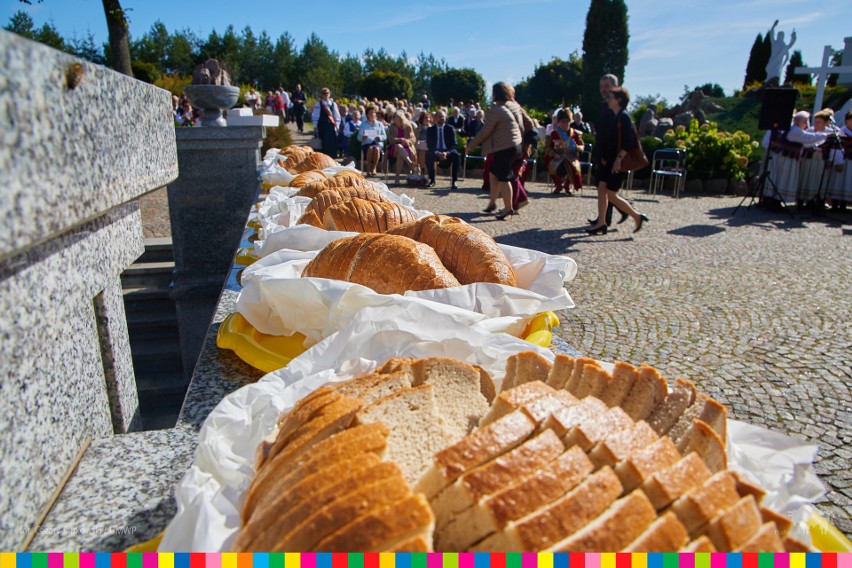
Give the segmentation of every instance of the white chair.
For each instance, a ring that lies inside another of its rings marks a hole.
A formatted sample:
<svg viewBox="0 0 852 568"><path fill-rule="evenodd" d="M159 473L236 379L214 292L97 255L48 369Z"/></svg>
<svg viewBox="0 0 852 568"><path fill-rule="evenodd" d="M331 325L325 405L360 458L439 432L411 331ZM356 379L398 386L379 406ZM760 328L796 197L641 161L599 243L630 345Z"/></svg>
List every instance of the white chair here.
<svg viewBox="0 0 852 568"><path fill-rule="evenodd" d="M658 188L662 189L666 178L671 178L675 179L673 194L675 198L678 198L680 193L684 188L687 174L686 163L686 151L678 148L669 148L655 151L653 156L651 178L649 191L655 196Z"/></svg>

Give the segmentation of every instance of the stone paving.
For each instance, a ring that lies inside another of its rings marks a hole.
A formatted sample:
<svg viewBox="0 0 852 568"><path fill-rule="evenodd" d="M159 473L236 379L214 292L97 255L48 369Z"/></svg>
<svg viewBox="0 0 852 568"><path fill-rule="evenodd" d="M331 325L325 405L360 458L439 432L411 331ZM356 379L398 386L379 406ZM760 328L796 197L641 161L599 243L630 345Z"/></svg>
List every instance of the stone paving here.
<svg viewBox="0 0 852 568"><path fill-rule="evenodd" d="M652 218L635 236L631 219L607 235L588 237L586 219L597 215L594 189L586 188L580 196L551 196L543 182L526 185L533 200L520 214L502 222L478 212L487 204L479 179L464 180L457 191L449 191L449 178L439 176L437 189L404 190L416 198L416 207L461 217L505 243L573 257L580 269L576 278L566 285L577 307L559 314L563 324L555 332L582 353L597 359L656 365L668 378L685 377L727 406L731 417L795 436L820 446L816 468L829 492L818 509L847 535L852 535L852 398L849 391L852 380L850 308L852 296L852 214L819 217L766 212L753 206L730 216L742 198L686 194L675 201L669 192L653 198L642 191L626 192L636 208Z"/></svg>

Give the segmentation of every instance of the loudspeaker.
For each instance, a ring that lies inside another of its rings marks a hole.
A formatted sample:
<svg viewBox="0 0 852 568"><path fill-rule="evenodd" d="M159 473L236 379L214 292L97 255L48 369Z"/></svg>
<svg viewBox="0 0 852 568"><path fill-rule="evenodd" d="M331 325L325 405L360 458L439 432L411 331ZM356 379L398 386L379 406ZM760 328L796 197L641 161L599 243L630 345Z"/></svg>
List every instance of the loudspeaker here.
<svg viewBox="0 0 852 568"><path fill-rule="evenodd" d="M800 93L796 88L765 88L763 91L763 97L758 126L762 130L774 130L776 129L787 130L792 122L792 117L796 101Z"/></svg>

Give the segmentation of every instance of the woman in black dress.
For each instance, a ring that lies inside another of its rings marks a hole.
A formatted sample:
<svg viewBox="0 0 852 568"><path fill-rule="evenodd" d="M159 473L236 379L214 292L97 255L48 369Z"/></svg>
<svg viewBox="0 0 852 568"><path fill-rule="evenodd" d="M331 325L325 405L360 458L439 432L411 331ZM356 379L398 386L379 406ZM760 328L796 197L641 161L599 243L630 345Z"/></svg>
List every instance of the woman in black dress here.
<svg viewBox="0 0 852 568"><path fill-rule="evenodd" d="M601 157L598 190L598 224L587 230L591 234L607 234L607 226L605 222L607 206L610 202L619 210L629 215L636 222L634 232L641 230L643 223L649 220L647 216L634 210L629 203L617 194L628 172L622 169L622 161L628 150L636 144L631 116L625 111L631 97L625 88L612 87L606 102L616 117L603 144L599 149Z"/></svg>

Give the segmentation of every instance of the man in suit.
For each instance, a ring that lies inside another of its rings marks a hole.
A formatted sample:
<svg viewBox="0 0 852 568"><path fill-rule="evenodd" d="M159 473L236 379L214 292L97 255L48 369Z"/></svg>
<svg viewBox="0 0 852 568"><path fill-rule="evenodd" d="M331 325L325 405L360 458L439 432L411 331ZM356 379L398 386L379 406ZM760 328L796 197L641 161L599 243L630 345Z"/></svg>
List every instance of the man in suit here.
<svg viewBox="0 0 852 568"><path fill-rule="evenodd" d="M451 189L458 189L457 182L460 157L456 144L455 129L446 122L446 113L440 109L435 115L436 123L427 129L427 147L426 158L429 181L428 187L435 187L435 161L437 160L441 163L442 167L446 164L450 164L452 180Z"/></svg>

